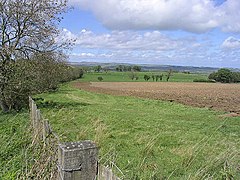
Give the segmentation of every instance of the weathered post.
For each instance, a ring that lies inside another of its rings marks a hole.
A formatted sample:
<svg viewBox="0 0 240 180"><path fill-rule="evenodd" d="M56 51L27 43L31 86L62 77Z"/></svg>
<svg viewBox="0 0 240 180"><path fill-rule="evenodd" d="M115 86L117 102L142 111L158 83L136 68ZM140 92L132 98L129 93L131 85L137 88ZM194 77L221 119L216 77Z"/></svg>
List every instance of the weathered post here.
<svg viewBox="0 0 240 180"><path fill-rule="evenodd" d="M96 178L98 165L97 163L98 151L96 144L90 141L84 141L80 142L76 142L64 143L59 145L59 150L58 165L59 175L58 179L61 180L93 180Z"/></svg>
<svg viewBox="0 0 240 180"><path fill-rule="evenodd" d="M47 143L48 145L48 136L50 135L51 131L51 130L48 120L43 120L43 129L42 127L43 131L43 134L42 132L43 136L43 139L44 147Z"/></svg>

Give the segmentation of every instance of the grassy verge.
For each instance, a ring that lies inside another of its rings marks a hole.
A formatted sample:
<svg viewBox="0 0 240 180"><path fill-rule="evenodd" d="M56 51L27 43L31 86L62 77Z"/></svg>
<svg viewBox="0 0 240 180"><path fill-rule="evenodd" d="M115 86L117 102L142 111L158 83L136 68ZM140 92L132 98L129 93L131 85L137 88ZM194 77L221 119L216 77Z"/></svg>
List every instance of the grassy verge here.
<svg viewBox="0 0 240 180"><path fill-rule="evenodd" d="M26 150L28 146L31 141L31 137L29 133L29 117L28 112L13 113L9 114L4 114L0 112L0 140L1 144L0 153L0 179L7 180L13 179L17 179L19 177L24 173L24 169L26 168L26 159L25 154L26 156Z"/></svg>
<svg viewBox="0 0 240 180"><path fill-rule="evenodd" d="M223 118L219 116L222 112L211 111L207 109L194 108L174 103L161 101L128 97L115 96L92 93L72 88L68 85L63 85L58 92L43 94L38 96L45 100L38 100L38 106L43 112L45 118L48 118L55 131L60 135L63 141L76 141L88 139L94 140L100 148L101 161L106 162L110 160L117 164L122 171L127 179L201 179L210 178L217 179L234 177L236 179L240 178L239 170L240 166L239 162L240 156L240 117L228 118Z"/></svg>
<svg viewBox="0 0 240 180"><path fill-rule="evenodd" d="M130 78L132 74L131 72L111 72L112 71L105 73L106 72L98 73L88 73L84 74L82 81L87 82L91 81L93 82L98 81L98 77L102 77L104 82L128 82L137 81L135 80L131 80L131 78ZM193 82L194 79L207 79L208 75L206 74L199 74L195 73L191 74L179 73L173 73L169 80L171 82ZM166 82L166 78L167 72L136 72L134 73L138 78L137 82L144 82L144 76L145 74L150 76L151 77L153 75L159 75L164 74L162 82ZM152 78L148 81L153 81Z"/></svg>

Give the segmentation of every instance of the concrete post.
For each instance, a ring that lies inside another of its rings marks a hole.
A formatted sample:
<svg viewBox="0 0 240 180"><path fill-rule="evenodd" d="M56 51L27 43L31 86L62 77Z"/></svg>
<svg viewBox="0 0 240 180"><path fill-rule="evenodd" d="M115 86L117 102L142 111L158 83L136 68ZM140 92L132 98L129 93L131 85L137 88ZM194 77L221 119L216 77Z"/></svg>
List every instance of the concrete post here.
<svg viewBox="0 0 240 180"><path fill-rule="evenodd" d="M58 179L61 180L93 180L96 178L97 172L98 164L97 164L98 150L96 146L93 142L89 141L84 141L80 142L73 142L61 144L59 146L59 150L58 165L59 175Z"/></svg>

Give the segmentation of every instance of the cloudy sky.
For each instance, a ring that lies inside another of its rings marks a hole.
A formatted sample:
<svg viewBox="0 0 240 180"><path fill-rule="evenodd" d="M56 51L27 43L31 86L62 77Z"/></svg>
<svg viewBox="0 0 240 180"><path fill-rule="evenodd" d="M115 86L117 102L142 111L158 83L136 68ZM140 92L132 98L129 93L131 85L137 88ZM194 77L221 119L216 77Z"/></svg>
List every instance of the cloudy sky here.
<svg viewBox="0 0 240 180"><path fill-rule="evenodd" d="M73 7L65 16L60 25L62 30L61 39L69 41L74 39L75 43L71 52L69 52L69 61L78 62L84 61L95 62L116 62L140 64L186 65L191 66L232 67L240 68L240 0L69 0L69 5Z"/></svg>

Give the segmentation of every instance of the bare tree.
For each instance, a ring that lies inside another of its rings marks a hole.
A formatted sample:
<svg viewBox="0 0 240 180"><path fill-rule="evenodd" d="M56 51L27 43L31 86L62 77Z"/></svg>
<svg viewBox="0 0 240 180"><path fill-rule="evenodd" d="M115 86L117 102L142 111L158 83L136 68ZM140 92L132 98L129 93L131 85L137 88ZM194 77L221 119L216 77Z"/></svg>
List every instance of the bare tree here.
<svg viewBox="0 0 240 180"><path fill-rule="evenodd" d="M60 44L56 43L56 38L59 33L57 26L61 19L61 14L67 10L66 4L66 0L0 0L0 106L3 111L8 111L9 109L8 105L7 105L4 91L8 84L10 77L11 67L17 59L22 58L30 58L34 53L39 52L45 53L46 52L53 52L58 50L67 46L68 45L64 43Z"/></svg>

